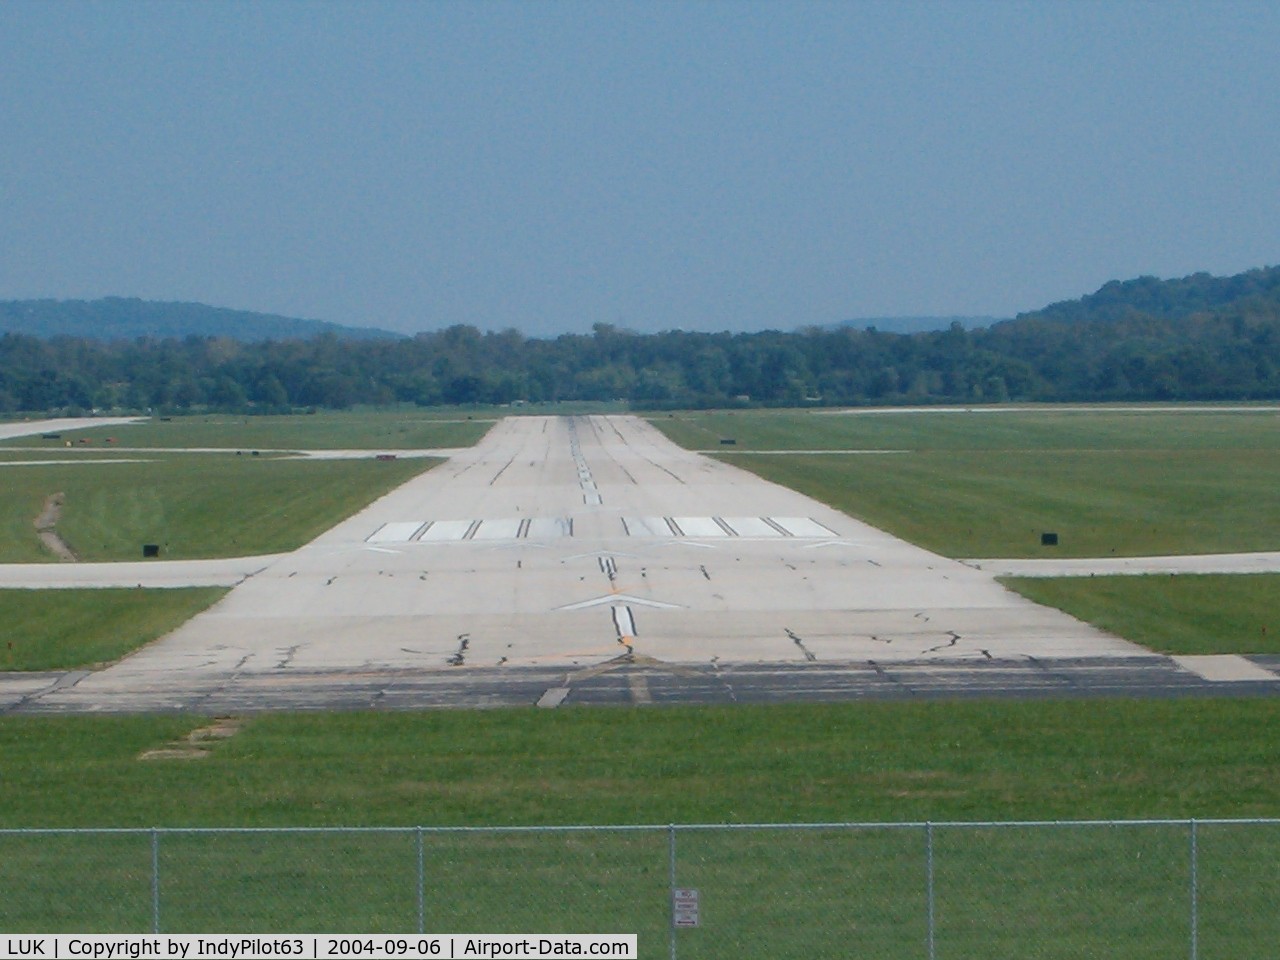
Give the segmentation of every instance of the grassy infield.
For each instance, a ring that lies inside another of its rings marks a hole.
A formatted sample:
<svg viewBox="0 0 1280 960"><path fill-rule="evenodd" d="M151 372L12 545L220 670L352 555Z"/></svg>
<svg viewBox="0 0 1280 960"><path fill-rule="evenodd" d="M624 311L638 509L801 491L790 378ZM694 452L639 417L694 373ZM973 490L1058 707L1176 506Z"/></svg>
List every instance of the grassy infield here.
<svg viewBox="0 0 1280 960"><path fill-rule="evenodd" d="M184 735L203 722L192 717L8 718L0 722L0 825L432 825L1275 816L1280 810L1280 701L1200 701L794 705L782 707L257 717L201 762L138 762L138 753ZM676 438L702 449L734 436L734 460L951 555L1037 555L1040 529L1058 530L1064 555L1273 548L1278 508L1267 475L1280 466L1274 414L817 415L739 414L662 419ZM939 956L1096 955L1167 956L1186 947L1186 833L1148 828L1060 831L938 831ZM919 956L923 941L921 833L825 833L680 835L680 883L702 888L707 928L682 935L681 956ZM166 922L169 929L409 929L415 921L413 847L408 837L207 839L165 838ZM639 930L645 956L664 951L665 836L429 838L429 928ZM1160 648L1272 651L1277 627L1263 635L1275 578L1176 578L1018 584L1064 605L1095 603L1104 624ZM145 927L149 905L149 846L124 837L65 852L89 883L37 871L53 841L0 838L0 888L22 892L0 904L0 929ZM1251 955L1277 940L1280 832L1205 828L1202 838L1203 955ZM909 454L785 458L740 452L756 449L909 449ZM571 891L597 892L588 914Z"/></svg>

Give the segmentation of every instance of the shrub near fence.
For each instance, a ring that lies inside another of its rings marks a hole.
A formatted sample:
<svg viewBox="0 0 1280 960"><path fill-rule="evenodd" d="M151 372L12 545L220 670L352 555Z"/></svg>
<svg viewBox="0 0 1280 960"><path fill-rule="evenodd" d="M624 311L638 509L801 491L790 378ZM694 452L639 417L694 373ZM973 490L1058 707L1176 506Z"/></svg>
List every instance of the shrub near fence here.
<svg viewBox="0 0 1280 960"><path fill-rule="evenodd" d="M1280 820L1008 822L1002 823L881 823L490 828L44 829L0 831L0 930L7 932L321 933L637 933L643 957L718 958L1075 958L1086 956L1233 958L1275 955L1280 941ZM671 907L674 890L697 890L697 927L676 927Z"/></svg>

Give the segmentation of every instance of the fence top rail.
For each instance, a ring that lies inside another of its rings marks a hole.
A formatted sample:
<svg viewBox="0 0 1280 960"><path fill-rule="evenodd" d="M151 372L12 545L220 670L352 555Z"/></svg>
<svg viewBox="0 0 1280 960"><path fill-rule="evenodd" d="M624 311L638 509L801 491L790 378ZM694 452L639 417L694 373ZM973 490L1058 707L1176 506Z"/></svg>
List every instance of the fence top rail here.
<svg viewBox="0 0 1280 960"><path fill-rule="evenodd" d="M770 823L713 823L445 826L272 826L84 827L0 827L0 836L263 834L486 834L563 833L635 833L669 831L730 831L879 830L1047 828L1238 826L1280 825L1280 818L1170 818L1166 819L1110 819L979 821L859 821Z"/></svg>

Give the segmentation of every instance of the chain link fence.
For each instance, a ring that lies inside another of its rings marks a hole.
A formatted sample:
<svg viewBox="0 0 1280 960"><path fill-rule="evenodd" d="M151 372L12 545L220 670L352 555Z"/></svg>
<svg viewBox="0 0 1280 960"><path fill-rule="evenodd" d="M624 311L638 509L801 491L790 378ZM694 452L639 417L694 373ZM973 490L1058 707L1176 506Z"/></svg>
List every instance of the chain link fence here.
<svg viewBox="0 0 1280 960"><path fill-rule="evenodd" d="M486 828L0 830L0 930L7 932L346 933L637 933L642 956L687 960L837 957L949 960L956 958L1225 958L1275 956L1280 942L1280 820L1245 820L892 823Z"/></svg>

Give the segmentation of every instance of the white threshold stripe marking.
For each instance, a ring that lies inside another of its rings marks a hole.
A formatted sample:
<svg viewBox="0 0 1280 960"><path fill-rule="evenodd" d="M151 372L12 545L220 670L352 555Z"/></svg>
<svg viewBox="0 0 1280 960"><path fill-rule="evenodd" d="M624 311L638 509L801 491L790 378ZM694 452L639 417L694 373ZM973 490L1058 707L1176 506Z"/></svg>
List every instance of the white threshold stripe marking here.
<svg viewBox="0 0 1280 960"><path fill-rule="evenodd" d="M522 522L519 518L514 519L486 520L481 521L472 539L480 540L517 539Z"/></svg>
<svg viewBox="0 0 1280 960"><path fill-rule="evenodd" d="M624 528L629 536L671 537L673 532L665 517L623 517Z"/></svg>
<svg viewBox="0 0 1280 960"><path fill-rule="evenodd" d="M471 528L474 521L468 520L439 520L431 523L418 539L422 542L457 541L462 540Z"/></svg>
<svg viewBox="0 0 1280 960"><path fill-rule="evenodd" d="M469 540L490 541L533 539L553 539L573 536L573 519L565 517L520 518L521 517L422 521L395 521L384 523L365 539L366 544L419 542L434 543Z"/></svg>
<svg viewBox="0 0 1280 960"><path fill-rule="evenodd" d="M370 543L407 542L413 539L414 535L425 525L422 520L385 523L365 540Z"/></svg>
<svg viewBox="0 0 1280 960"><path fill-rule="evenodd" d="M634 638L637 634L633 613L629 607L624 605L616 605L611 608L614 625L620 639L627 639Z"/></svg>
<svg viewBox="0 0 1280 960"><path fill-rule="evenodd" d="M824 538L836 536L833 531L809 517L772 517L773 522L781 526L793 536L805 538Z"/></svg>
<svg viewBox="0 0 1280 960"><path fill-rule="evenodd" d="M778 538L782 535L777 529L766 522L762 517L723 517L719 518L740 537Z"/></svg>
<svg viewBox="0 0 1280 960"><path fill-rule="evenodd" d="M535 539L552 539L574 536L573 519L569 517L548 517L530 518L508 517L501 518L395 521L385 522L364 539L366 543L434 543L469 540L488 541ZM828 527L808 517L723 517L715 516L631 517L625 516L620 518L625 536L671 539L725 539L733 537L756 539L791 537L802 539L827 539L837 536Z"/></svg>
<svg viewBox="0 0 1280 960"><path fill-rule="evenodd" d="M686 517L682 516L671 518L678 526L685 536L705 538L724 537L728 535L725 529L718 523L714 517Z"/></svg>
<svg viewBox="0 0 1280 960"><path fill-rule="evenodd" d="M633 537L666 537L709 539L737 536L748 538L767 538L792 537L802 539L826 539L836 536L834 531L809 517L748 517L690 516L652 517L623 517L622 522L627 535Z"/></svg>

